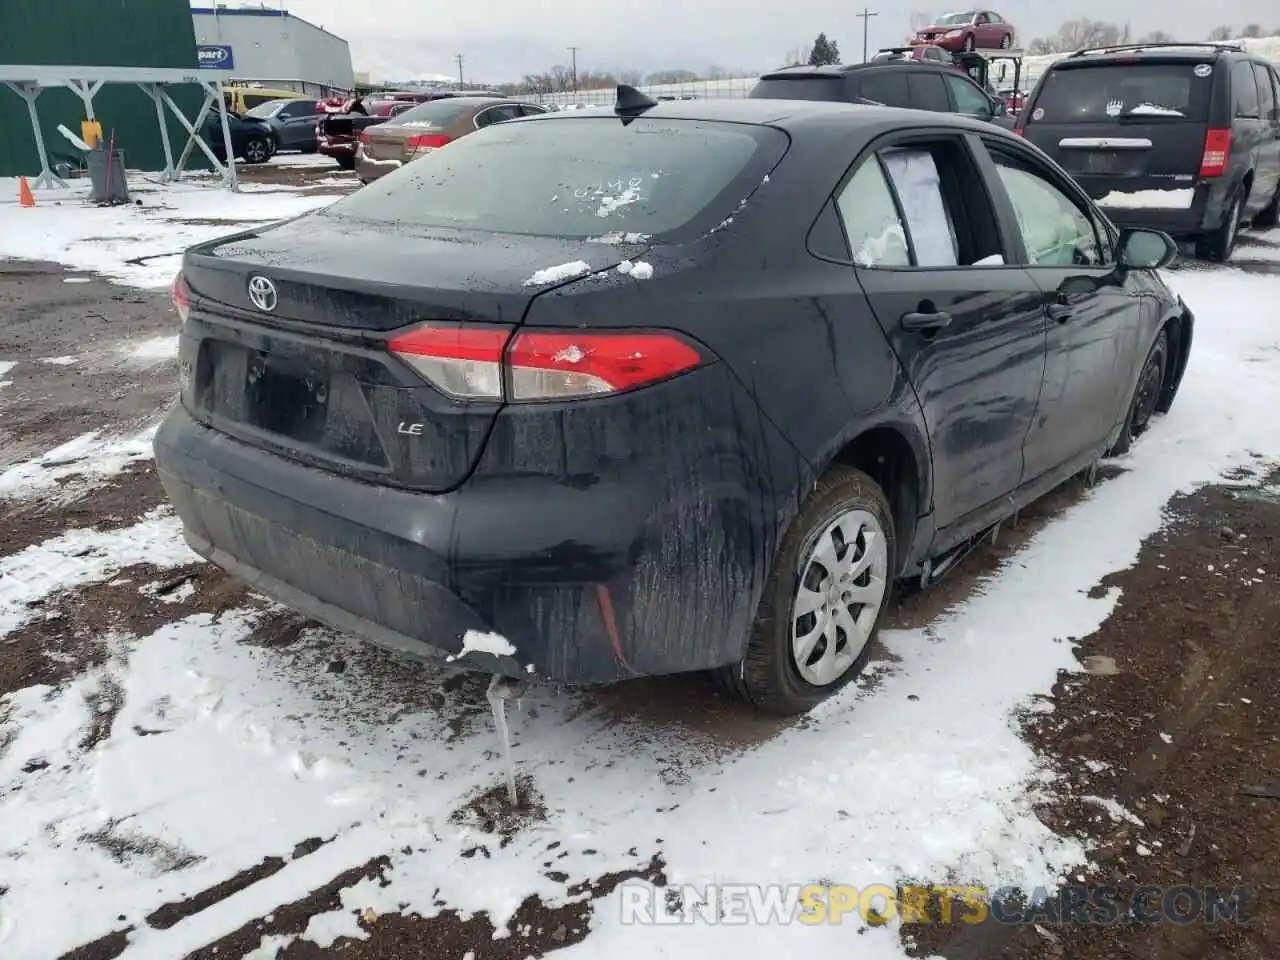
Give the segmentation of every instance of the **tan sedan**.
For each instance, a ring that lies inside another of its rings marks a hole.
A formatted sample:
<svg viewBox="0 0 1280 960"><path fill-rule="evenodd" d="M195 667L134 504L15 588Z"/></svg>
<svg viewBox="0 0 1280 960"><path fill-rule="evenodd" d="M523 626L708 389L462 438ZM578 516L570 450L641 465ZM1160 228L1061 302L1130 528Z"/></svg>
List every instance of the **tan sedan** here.
<svg viewBox="0 0 1280 960"><path fill-rule="evenodd" d="M397 169L412 160L487 125L546 112L548 108L536 104L494 97L451 97L420 104L386 122L369 127L361 133L355 156L355 168L362 183L367 183Z"/></svg>

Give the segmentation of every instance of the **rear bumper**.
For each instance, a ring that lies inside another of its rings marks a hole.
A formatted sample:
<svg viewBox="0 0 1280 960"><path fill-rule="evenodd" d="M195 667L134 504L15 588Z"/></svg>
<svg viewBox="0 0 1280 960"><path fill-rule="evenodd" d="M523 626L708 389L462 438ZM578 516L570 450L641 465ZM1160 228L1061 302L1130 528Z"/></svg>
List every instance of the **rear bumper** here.
<svg viewBox="0 0 1280 960"><path fill-rule="evenodd" d="M509 658L469 652L459 664L494 672L581 685L727 665L741 658L780 531L791 514L803 467L788 444L775 434L734 441L753 458L727 458L714 439L683 452L670 447L670 421L654 425L667 435L666 447L643 435L625 438L622 448L651 450L650 462L596 469L594 482L511 469L506 456L526 456L532 424L499 420L476 474L455 492L433 495L377 486L331 474L242 443L195 421L181 406L169 413L154 442L159 476L195 550L259 591L319 621L395 650L426 658L460 654L466 630L498 632L516 648ZM718 365L679 390L669 402L688 412L692 392L713 398L730 385L731 376ZM764 481L754 464L785 472ZM617 440L596 452L617 460Z"/></svg>
<svg viewBox="0 0 1280 960"><path fill-rule="evenodd" d="M1125 179L1079 176L1077 180L1096 202L1116 194L1132 194L1138 196L1146 205L1136 202L1132 205L1098 204L1104 213L1119 228L1144 228L1161 230L1176 238L1192 237L1217 227L1221 220L1224 208L1219 180L1206 180L1188 184L1180 184L1179 188L1160 190L1161 180L1127 184ZM1158 194L1164 192L1170 195L1169 206L1158 206ZM1184 190L1192 192L1190 201L1178 200Z"/></svg>
<svg viewBox="0 0 1280 960"><path fill-rule="evenodd" d="M357 141L353 138L317 138L316 144L317 152L332 157L341 158L354 157Z"/></svg>
<svg viewBox="0 0 1280 960"><path fill-rule="evenodd" d="M357 150L355 154L355 169L359 177L364 180L371 181L396 170L403 166L403 162L396 160L377 160L366 156L363 150Z"/></svg>

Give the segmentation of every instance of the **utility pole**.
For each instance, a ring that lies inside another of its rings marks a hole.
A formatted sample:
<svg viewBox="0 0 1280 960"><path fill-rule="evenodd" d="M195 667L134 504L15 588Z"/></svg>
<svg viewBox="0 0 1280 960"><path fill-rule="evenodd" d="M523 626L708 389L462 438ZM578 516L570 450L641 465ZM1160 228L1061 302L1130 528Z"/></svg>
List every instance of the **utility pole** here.
<svg viewBox="0 0 1280 960"><path fill-rule="evenodd" d="M453 59L457 65L458 71L458 89L461 91L464 85L463 80L463 71L464 55L460 53L455 55Z"/></svg>
<svg viewBox="0 0 1280 960"><path fill-rule="evenodd" d="M571 54L571 75L574 94L578 93L578 81L576 69L576 54L579 48L575 46L571 46L567 48Z"/></svg>
<svg viewBox="0 0 1280 960"><path fill-rule="evenodd" d="M863 19L863 63L868 62L868 46L869 24L870 18L879 14L868 10L870 9L864 7L864 10L856 15L859 18Z"/></svg>

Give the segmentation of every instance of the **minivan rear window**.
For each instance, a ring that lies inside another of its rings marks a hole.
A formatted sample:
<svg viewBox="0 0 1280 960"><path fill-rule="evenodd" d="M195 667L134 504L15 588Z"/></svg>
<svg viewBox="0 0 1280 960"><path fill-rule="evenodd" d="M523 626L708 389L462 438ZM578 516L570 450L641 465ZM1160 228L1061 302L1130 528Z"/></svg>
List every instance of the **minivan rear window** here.
<svg viewBox="0 0 1280 960"><path fill-rule="evenodd" d="M758 185L786 151L789 141L784 132L764 126L692 120L636 119L625 125L615 117L569 116L562 119L543 118L490 125L377 180L326 208L320 215L362 219L410 227L451 228L573 239L632 233L675 240L683 233L701 234L726 218Z"/></svg>
<svg viewBox="0 0 1280 960"><path fill-rule="evenodd" d="M1203 122L1207 120L1214 73L1199 69L1194 62L1146 62L1130 64L1101 64L1050 70L1030 118L1034 122L1067 124L1078 122L1154 122L1188 120Z"/></svg>
<svg viewBox="0 0 1280 960"><path fill-rule="evenodd" d="M840 76L823 77L819 76L803 76L791 78L766 78L759 81L749 94L749 98L824 101L840 101L844 99L844 78Z"/></svg>

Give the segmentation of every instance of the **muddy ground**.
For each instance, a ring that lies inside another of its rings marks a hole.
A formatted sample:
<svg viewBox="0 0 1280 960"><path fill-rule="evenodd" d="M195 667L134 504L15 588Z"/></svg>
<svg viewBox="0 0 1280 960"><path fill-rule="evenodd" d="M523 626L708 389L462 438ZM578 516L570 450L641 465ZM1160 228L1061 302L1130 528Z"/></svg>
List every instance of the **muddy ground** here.
<svg viewBox="0 0 1280 960"><path fill-rule="evenodd" d="M1275 907L1280 859L1280 799L1241 792L1280 781L1280 684L1272 662L1280 629L1280 499L1264 491L1266 476L1242 476L1237 486L1206 489L1170 504L1171 525L1147 544L1137 565L1097 589L1118 586L1123 592L1114 615L1078 648L1091 673L1064 675L1054 691L1054 711L1026 719L1028 739L1064 776L1070 800L1039 811L1046 824L1094 843L1092 884L1249 888L1250 923L1080 924L1041 918L1037 925L910 926L902 933L915 952L955 960L1251 958L1280 957L1280 912ZM176 392L176 369L169 359L142 366L121 361L121 343L176 334L176 318L164 292L136 291L98 281L65 285L66 270L43 264L0 262L0 356L24 365L15 384L0 391L0 466L47 450L93 428L118 433L150 423ZM109 628L143 634L187 614L249 608L259 602L218 570L196 564L168 571L131 567L106 582L41 600L41 616L4 639L0 659L0 694L38 682L58 685L107 655L99 639ZM473 960L521 960L553 953L586 937L592 902L625 878L605 875L579 891L592 895L568 907L551 908L532 898L519 909L513 936L495 941L487 918L366 916L367 941L341 941L328 951L298 940L281 954L288 959L333 956L385 960L472 955ZM144 461L66 502L0 503L0 556L11 555L73 527L128 525L163 500L153 469ZM751 716L720 697L702 677L635 682L597 693L598 702L611 711L711 734L728 749L761 741L781 730L779 722ZM901 597L889 626L920 626L972 592L977 581L1086 489L1077 480L1030 508L931 592ZM236 958L257 945L263 933L300 933L311 915L338 907L338 890L384 866L376 859L191 956ZM269 859L235 878L152 914L148 924L162 930L283 868L285 860ZM246 643L288 647L307 625L295 617L268 614ZM497 846L515 828L489 798L479 797L467 812ZM66 955L77 960L105 960L123 952L126 932L121 930ZM482 700L483 683L444 676L438 696ZM1083 797L1116 797L1142 824L1113 819ZM46 359L90 352L100 363L41 363ZM293 853L305 857L328 841L314 837ZM660 856L642 875L663 883ZM111 703L105 703L98 735L110 730ZM281 177L315 177L313 169L286 170ZM555 871L555 845L547 849L548 870Z"/></svg>

